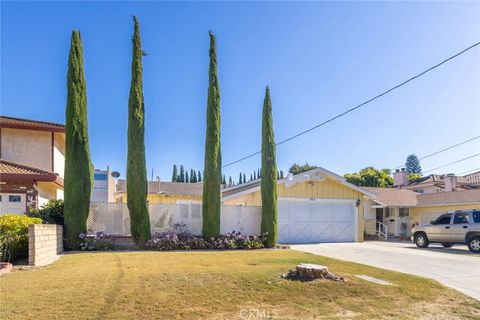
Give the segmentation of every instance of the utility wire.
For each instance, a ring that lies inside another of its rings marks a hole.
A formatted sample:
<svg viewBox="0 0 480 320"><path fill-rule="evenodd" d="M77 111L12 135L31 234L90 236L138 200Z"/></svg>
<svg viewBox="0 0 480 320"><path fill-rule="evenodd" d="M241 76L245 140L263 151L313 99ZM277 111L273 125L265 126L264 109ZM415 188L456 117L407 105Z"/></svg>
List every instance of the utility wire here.
<svg viewBox="0 0 480 320"><path fill-rule="evenodd" d="M458 175L462 175L475 172L476 171L480 171L480 167L477 168L469 170L459 173L456 174Z"/></svg>
<svg viewBox="0 0 480 320"><path fill-rule="evenodd" d="M443 149L430 154L419 158L419 160L422 160L435 155L451 149L469 142L474 140L480 138L480 136L476 136L476 137L471 138L462 142L458 143L454 145ZM403 164L392 169L394 170L406 166Z"/></svg>
<svg viewBox="0 0 480 320"><path fill-rule="evenodd" d="M480 153L477 153L477 154L461 159L444 165L425 171L422 172L422 174L424 174L428 172L435 171L435 170L443 168L451 165L454 164L470 159L475 157L480 156Z"/></svg>
<svg viewBox="0 0 480 320"><path fill-rule="evenodd" d="M354 111L375 100L397 89L414 80L435 69L470 50L479 45L480 45L480 41L470 46L455 54L435 65L391 88L363 102L358 105L347 110L321 123L281 141L275 144L278 146L296 138L327 124L349 113ZM222 166L222 168L232 165L257 155L261 153L261 150L253 153L234 161L228 163Z"/></svg>

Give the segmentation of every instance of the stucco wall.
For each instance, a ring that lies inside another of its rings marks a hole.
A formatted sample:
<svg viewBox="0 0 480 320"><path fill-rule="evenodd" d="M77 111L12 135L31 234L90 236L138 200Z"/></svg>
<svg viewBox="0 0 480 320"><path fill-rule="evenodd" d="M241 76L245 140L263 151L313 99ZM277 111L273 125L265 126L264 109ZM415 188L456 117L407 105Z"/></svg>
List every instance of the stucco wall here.
<svg viewBox="0 0 480 320"><path fill-rule="evenodd" d="M63 199L63 190L57 187L57 185L51 182L37 182L38 200L37 206L41 206L47 203L49 200L54 199Z"/></svg>
<svg viewBox="0 0 480 320"><path fill-rule="evenodd" d="M65 135L62 133L55 133L54 138L54 172L58 174L63 180L64 177L65 155Z"/></svg>
<svg viewBox="0 0 480 320"><path fill-rule="evenodd" d="M480 201L475 203L459 205L452 205L436 206L422 207L410 208L411 223L421 223L421 213L444 213L452 211L461 210L465 210L480 209Z"/></svg>
<svg viewBox="0 0 480 320"><path fill-rule="evenodd" d="M34 224L29 226L28 232L29 240L29 265L40 266L48 265L58 259L58 255L63 252L63 229L61 225L47 224Z"/></svg>
<svg viewBox="0 0 480 320"><path fill-rule="evenodd" d="M202 197L200 196L196 196L176 195L172 195L152 194L148 194L147 197L147 201L151 204L175 204L179 202L177 201L202 201ZM127 194L125 193L120 195L122 204L127 202Z"/></svg>
<svg viewBox="0 0 480 320"><path fill-rule="evenodd" d="M52 141L51 132L47 132L30 130L25 130L6 128L1 128L1 155L2 159L52 172Z"/></svg>

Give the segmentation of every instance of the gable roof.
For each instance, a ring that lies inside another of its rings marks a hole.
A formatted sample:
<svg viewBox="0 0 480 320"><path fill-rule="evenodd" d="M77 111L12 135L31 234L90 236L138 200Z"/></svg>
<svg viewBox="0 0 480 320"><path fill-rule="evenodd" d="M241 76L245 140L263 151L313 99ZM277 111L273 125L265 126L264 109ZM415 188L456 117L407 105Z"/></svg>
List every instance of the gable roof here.
<svg viewBox="0 0 480 320"><path fill-rule="evenodd" d="M57 132L65 132L65 125L57 123L42 121L25 119L6 116L0 116L0 127L5 128L10 128L30 130L50 131Z"/></svg>
<svg viewBox="0 0 480 320"><path fill-rule="evenodd" d="M63 187L63 180L59 176L52 172L43 170L36 168L15 163L6 160L0 159L0 181L46 181L55 182L59 185Z"/></svg>
<svg viewBox="0 0 480 320"><path fill-rule="evenodd" d="M151 194L177 195L190 196L202 196L203 192L203 183L190 183L174 182L148 181L148 193ZM126 193L127 189L126 184L126 180L117 180L117 193Z"/></svg>
<svg viewBox="0 0 480 320"><path fill-rule="evenodd" d="M472 190L467 190L447 192L442 192L425 194L421 194L417 195L417 206L426 206L439 205L467 203L480 203L480 189L470 189Z"/></svg>
<svg viewBox="0 0 480 320"><path fill-rule="evenodd" d="M345 178L334 173L321 167L317 167L317 168L294 175L291 181L288 176L278 180L277 184L284 184L299 183L305 181L312 180L316 180L316 177L323 175L346 186L347 187L355 190L369 197L376 197L376 194L369 191L364 188L355 185L348 182ZM253 181L222 190L223 197L233 197L242 195L254 192L260 190L261 178Z"/></svg>
<svg viewBox="0 0 480 320"><path fill-rule="evenodd" d="M422 185L428 184L439 185L445 185L445 178L449 175L445 174L432 174L415 180L406 185L406 187ZM463 176L456 176L457 184L468 187L468 185L472 184L476 184L480 183L480 170Z"/></svg>

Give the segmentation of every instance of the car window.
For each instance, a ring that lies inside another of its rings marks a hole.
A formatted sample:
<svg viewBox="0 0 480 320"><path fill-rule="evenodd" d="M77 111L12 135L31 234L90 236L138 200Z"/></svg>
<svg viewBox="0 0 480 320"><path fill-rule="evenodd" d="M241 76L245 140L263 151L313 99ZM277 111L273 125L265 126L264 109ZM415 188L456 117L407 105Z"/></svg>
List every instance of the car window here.
<svg viewBox="0 0 480 320"><path fill-rule="evenodd" d="M473 214L473 219L475 223L480 223L480 211L473 211L472 216Z"/></svg>
<svg viewBox="0 0 480 320"><path fill-rule="evenodd" d="M451 214L446 214L441 216L436 220L435 224L450 224L451 216Z"/></svg>
<svg viewBox="0 0 480 320"><path fill-rule="evenodd" d="M465 212L461 212L463 213L456 213L454 219L454 224L458 224L469 223L469 214Z"/></svg>

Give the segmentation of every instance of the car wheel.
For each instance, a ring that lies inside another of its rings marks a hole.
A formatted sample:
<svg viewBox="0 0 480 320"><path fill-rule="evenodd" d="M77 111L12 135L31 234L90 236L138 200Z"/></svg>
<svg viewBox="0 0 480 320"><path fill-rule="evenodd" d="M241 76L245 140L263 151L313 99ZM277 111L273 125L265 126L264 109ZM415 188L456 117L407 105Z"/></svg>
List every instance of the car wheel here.
<svg viewBox="0 0 480 320"><path fill-rule="evenodd" d="M415 236L415 244L420 248L424 248L428 247L429 243L429 241L427 237L424 233L420 233Z"/></svg>
<svg viewBox="0 0 480 320"><path fill-rule="evenodd" d="M453 245L454 244L448 243L442 243L442 246L446 248L451 248Z"/></svg>
<svg viewBox="0 0 480 320"><path fill-rule="evenodd" d="M480 253L480 237L478 236L474 237L472 237L468 242L468 247L471 252L476 253Z"/></svg>

